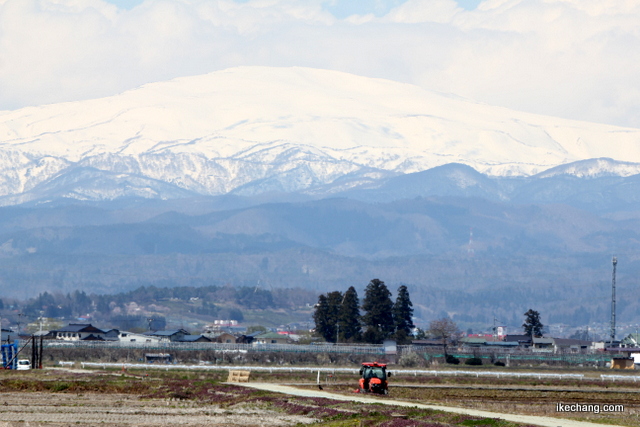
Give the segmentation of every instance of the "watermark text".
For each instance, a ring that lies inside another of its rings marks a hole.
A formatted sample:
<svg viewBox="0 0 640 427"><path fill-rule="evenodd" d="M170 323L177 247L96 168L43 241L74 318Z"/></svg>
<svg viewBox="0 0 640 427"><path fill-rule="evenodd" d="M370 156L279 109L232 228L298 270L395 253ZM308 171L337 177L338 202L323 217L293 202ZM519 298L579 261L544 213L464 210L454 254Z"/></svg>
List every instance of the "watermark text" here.
<svg viewBox="0 0 640 427"><path fill-rule="evenodd" d="M602 413L619 412L624 412L624 405L620 404L590 404L570 403L572 404L556 403L556 412L588 412L596 414Z"/></svg>

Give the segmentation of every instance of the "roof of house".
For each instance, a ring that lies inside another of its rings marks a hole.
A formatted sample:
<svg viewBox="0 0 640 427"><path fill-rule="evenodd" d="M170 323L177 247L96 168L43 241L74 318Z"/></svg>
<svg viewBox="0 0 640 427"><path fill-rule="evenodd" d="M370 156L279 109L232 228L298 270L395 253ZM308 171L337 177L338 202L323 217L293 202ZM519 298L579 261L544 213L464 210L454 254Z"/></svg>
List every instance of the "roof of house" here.
<svg viewBox="0 0 640 427"><path fill-rule="evenodd" d="M62 328L55 331L56 332L71 332L76 333L80 332L91 333L104 333L104 331L95 327L90 324L70 323L70 324Z"/></svg>
<svg viewBox="0 0 640 427"><path fill-rule="evenodd" d="M183 329L178 330L155 331L147 332L143 335L159 336L163 337L164 336L169 337L178 334L190 335L191 334L187 331Z"/></svg>
<svg viewBox="0 0 640 427"><path fill-rule="evenodd" d="M530 335L520 334L509 334L504 337L504 341L508 341L527 342L531 342L531 337Z"/></svg>
<svg viewBox="0 0 640 427"><path fill-rule="evenodd" d="M622 343L627 344L632 344L637 345L640 341L640 334L632 333L631 333L621 340Z"/></svg>
<svg viewBox="0 0 640 427"><path fill-rule="evenodd" d="M254 338L259 339L288 339L287 335L282 335L275 332L268 332L259 335Z"/></svg>
<svg viewBox="0 0 640 427"><path fill-rule="evenodd" d="M487 342L487 338L483 337L464 337L460 339L460 342L467 343L478 343L483 344Z"/></svg>
<svg viewBox="0 0 640 427"><path fill-rule="evenodd" d="M485 343L487 346L506 347L517 347L520 343L516 341L499 341L493 342L489 341Z"/></svg>
<svg viewBox="0 0 640 427"><path fill-rule="evenodd" d="M105 341L104 338L91 334L86 337L81 340L83 341Z"/></svg>
<svg viewBox="0 0 640 427"><path fill-rule="evenodd" d="M536 344L549 344L553 345L554 343L554 338L544 337L533 337L533 343Z"/></svg>
<svg viewBox="0 0 640 427"><path fill-rule="evenodd" d="M205 342L211 342L211 339L203 335L185 335L181 340L180 338L180 342L194 342L198 341Z"/></svg>

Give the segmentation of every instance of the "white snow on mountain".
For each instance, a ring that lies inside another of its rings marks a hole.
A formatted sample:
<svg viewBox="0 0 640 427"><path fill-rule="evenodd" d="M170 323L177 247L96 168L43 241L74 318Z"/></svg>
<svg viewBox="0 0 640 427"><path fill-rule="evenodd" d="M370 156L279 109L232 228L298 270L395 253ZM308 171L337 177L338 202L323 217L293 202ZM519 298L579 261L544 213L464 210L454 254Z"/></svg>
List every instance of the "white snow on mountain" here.
<svg viewBox="0 0 640 427"><path fill-rule="evenodd" d="M350 175L356 184L360 177L416 172L452 162L463 163L490 175L532 175L556 166L587 159L606 157L617 161L640 162L640 130L561 119L513 111L386 80L361 77L340 72L305 68L240 67L203 75L150 84L112 97L0 112L0 196L24 194L19 200L34 198L57 182L64 182L73 198L73 176L80 176L94 198L100 193L96 180L88 184L87 175L72 172L78 169L104 171L118 177L117 194L126 194L123 182L137 189L131 194L150 194L161 198L166 190L151 183L161 183L199 194L222 194L249 188L249 192L306 190ZM113 187L103 197L113 197ZM128 174L137 180L122 180ZM112 175L101 174L100 181Z"/></svg>
<svg viewBox="0 0 640 427"><path fill-rule="evenodd" d="M560 175L571 175L582 178L595 178L605 176L620 176L625 177L640 174L640 163L624 162L618 161L608 158L599 158L595 159L589 159L555 167L536 175L539 178L547 178Z"/></svg>

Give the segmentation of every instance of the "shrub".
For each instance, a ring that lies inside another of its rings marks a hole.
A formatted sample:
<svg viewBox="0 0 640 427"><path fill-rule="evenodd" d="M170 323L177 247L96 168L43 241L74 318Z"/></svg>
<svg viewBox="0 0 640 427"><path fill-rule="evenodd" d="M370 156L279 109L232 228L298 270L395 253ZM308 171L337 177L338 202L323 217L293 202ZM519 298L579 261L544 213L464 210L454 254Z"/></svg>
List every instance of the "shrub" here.
<svg viewBox="0 0 640 427"><path fill-rule="evenodd" d="M506 366L504 362L500 361L496 361L494 364L495 366L499 366L503 367Z"/></svg>
<svg viewBox="0 0 640 427"><path fill-rule="evenodd" d="M403 355L399 360L399 364L404 367L414 367L420 365L424 362L424 360L421 356L414 352L410 352L410 353Z"/></svg>
<svg viewBox="0 0 640 427"><path fill-rule="evenodd" d="M483 364L481 359L476 357L472 358L470 358L465 361L465 364L468 365L473 365L478 366Z"/></svg>
<svg viewBox="0 0 640 427"><path fill-rule="evenodd" d="M460 363L460 360L452 355L446 355L446 363L451 364L456 364L456 365Z"/></svg>

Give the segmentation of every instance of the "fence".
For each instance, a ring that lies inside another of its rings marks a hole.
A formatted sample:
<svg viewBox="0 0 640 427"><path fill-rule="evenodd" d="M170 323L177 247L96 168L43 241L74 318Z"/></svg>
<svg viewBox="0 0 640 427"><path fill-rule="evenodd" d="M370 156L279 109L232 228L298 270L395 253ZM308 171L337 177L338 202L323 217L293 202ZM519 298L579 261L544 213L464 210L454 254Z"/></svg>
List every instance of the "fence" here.
<svg viewBox="0 0 640 427"><path fill-rule="evenodd" d="M600 376L602 380L610 380L614 382L618 380L627 381L631 381L636 382L640 380L640 376L636 375L608 375L602 374Z"/></svg>
<svg viewBox="0 0 640 427"><path fill-rule="evenodd" d="M136 349L164 351L209 351L243 353L252 352L274 352L297 353L316 353L384 355L385 353L384 347L377 345L355 345L335 344L313 345L283 344L244 344L222 343L192 343L170 342L143 343L114 341L114 342L95 341L85 342L60 342L52 340L45 342L44 349L82 348L87 349Z"/></svg>
<svg viewBox="0 0 640 427"><path fill-rule="evenodd" d="M121 369L119 368L130 369L149 369L172 370L234 370L238 369L238 365L218 365L204 364L196 365L174 364L154 364L132 363L113 363L91 362L80 362L81 368L100 368L105 369L110 368ZM308 367L289 367L247 366L243 365L242 368L248 371L267 372L271 373L276 372L301 372L314 373L318 372L329 373L339 373L337 372L359 374L359 368L340 368ZM70 362L60 361L59 364L63 366L69 366Z"/></svg>
<svg viewBox="0 0 640 427"><path fill-rule="evenodd" d="M45 352L55 350L92 350L98 353L114 350L132 350L167 353L178 352L195 352L218 353L217 359L224 358L218 355L227 355L231 358L245 354L276 353L293 357L297 354L325 354L340 357L361 356L381 360L387 355L383 346L377 345L328 344L312 345L286 344L246 344L224 343L191 343L169 342L143 343L112 341L71 342L65 341L50 340L43 343ZM603 365L611 360L611 354L603 353L535 353L521 349L483 348L451 348L449 354L463 361L470 358L479 358L484 360L485 364L500 361L512 364L533 364L550 363L564 365L578 365L582 364ZM438 347L397 346L396 360L400 361L405 354L416 353L426 360L436 360L444 358L443 349Z"/></svg>
<svg viewBox="0 0 640 427"><path fill-rule="evenodd" d="M461 360L472 358L477 358L493 362L497 361L519 363L551 363L571 365L588 364L595 364L600 365L611 361L612 355L603 352L595 353L572 353L566 352L550 353L535 353L525 349L505 349L483 348L454 348L447 353ZM399 347L399 354L405 354L408 352L416 352L427 360L434 359L444 358L444 354L441 348L432 347L428 348L417 346L403 346L402 350Z"/></svg>
<svg viewBox="0 0 640 427"><path fill-rule="evenodd" d="M573 379L584 380L584 374L571 374L567 373L561 374L542 372L515 372L505 371L501 372L481 371L441 370L422 370L392 369L394 376L406 376L410 375L417 376L465 376L507 378L567 379ZM233 371L239 368L235 365L202 365L166 364L118 363L80 362L81 368L100 368L105 369L109 368L120 369L189 370L202 370ZM359 369L352 368L300 367L291 367L243 366L246 377L251 372L294 372L311 374L320 373L332 374L343 373L358 375ZM640 381L640 375L615 375L601 374L600 379L604 381L631 381L636 382ZM60 361L58 365L71 367L75 366L75 362Z"/></svg>
<svg viewBox="0 0 640 427"><path fill-rule="evenodd" d="M465 376L507 378L570 379L584 379L584 374L567 374L523 372L461 371L457 370L422 370L392 369L393 374L397 376L403 375L424 376ZM118 363L80 362L81 368L149 369L174 370L224 370L235 371L239 366L229 365L214 365L152 364ZM271 373L275 372L326 373L346 373L358 375L359 369L351 368L295 367L242 366L245 371L267 372ZM59 365L68 366L70 362L60 361ZM605 377L619 377L608 375L601 375ZM628 376L620 376L620 378L632 378Z"/></svg>

